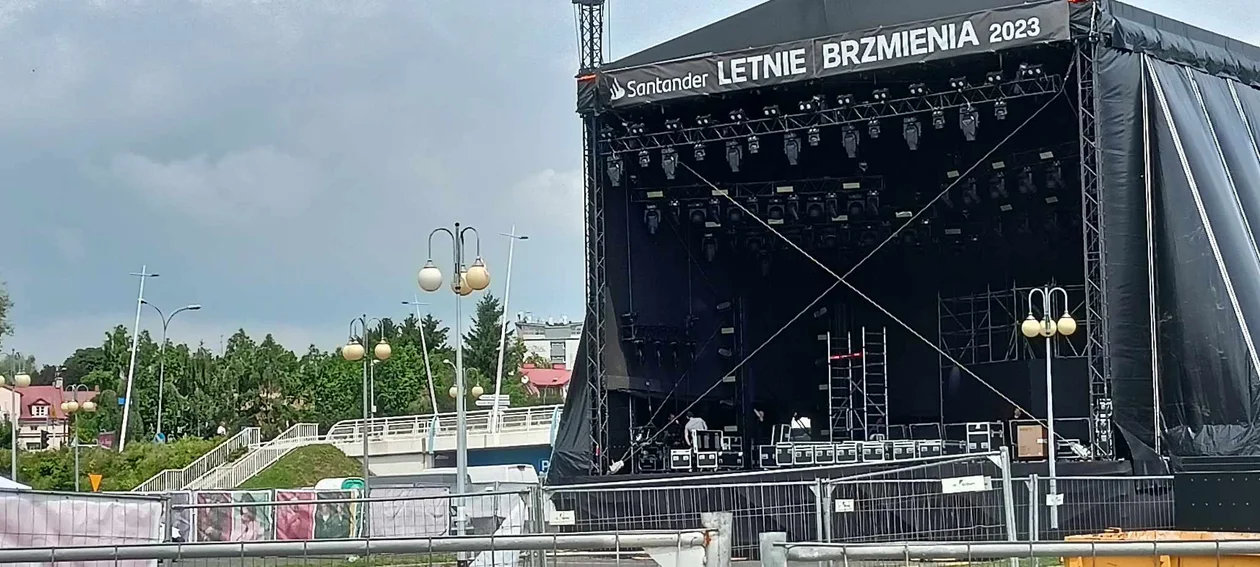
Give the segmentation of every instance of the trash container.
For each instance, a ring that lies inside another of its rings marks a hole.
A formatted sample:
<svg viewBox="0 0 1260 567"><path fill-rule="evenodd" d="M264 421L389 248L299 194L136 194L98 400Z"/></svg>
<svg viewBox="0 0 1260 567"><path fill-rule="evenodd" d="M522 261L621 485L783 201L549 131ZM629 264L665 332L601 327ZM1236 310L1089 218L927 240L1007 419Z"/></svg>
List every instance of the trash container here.
<svg viewBox="0 0 1260 567"><path fill-rule="evenodd" d="M1064 558L1064 567L1260 567L1260 555L1241 555L1197 557L1191 556L1172 557L1165 555L1160 555L1157 565L1151 556L1073 557ZM1200 541L1260 539L1260 534L1254 533L1211 532L1166 530L1124 531L1117 529L1098 534L1071 536L1064 539L1069 542L1160 541Z"/></svg>

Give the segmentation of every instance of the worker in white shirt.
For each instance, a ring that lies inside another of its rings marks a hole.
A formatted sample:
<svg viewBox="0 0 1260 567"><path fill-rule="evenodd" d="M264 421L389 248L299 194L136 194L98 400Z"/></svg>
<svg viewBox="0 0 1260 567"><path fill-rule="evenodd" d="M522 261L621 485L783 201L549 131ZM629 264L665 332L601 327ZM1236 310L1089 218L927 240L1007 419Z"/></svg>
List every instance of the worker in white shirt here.
<svg viewBox="0 0 1260 567"><path fill-rule="evenodd" d="M707 423L701 418L697 416L689 410L686 414L687 421L684 427L684 432L685 438L689 446L694 446L694 432L708 430Z"/></svg>

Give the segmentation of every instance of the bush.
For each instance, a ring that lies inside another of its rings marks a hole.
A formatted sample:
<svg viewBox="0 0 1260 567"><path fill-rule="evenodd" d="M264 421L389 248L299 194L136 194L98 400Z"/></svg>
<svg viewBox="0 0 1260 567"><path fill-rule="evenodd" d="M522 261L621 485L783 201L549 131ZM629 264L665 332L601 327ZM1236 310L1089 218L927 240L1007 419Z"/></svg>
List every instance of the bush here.
<svg viewBox="0 0 1260 567"><path fill-rule="evenodd" d="M223 439L211 440L185 438L166 444L144 443L130 443L124 452L85 447L80 448L81 489L90 490L89 473L102 474L101 491L129 491L164 469L178 469L186 466L216 446ZM55 451L19 452L19 482L40 490L55 490L70 491L74 489L74 451L66 447ZM0 470L7 471L10 457L8 450L0 450Z"/></svg>

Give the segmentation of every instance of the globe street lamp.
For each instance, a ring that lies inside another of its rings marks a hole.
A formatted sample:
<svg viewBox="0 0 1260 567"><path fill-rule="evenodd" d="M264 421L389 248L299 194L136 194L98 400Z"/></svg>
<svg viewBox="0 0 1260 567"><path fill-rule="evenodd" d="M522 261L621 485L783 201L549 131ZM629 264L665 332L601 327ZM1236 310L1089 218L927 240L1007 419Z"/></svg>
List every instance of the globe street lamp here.
<svg viewBox="0 0 1260 567"><path fill-rule="evenodd" d="M19 422L22 404L20 394L17 393L17 389L28 387L31 383L31 377L27 374L19 371L15 368L15 373L12 379L14 406L11 412L11 476L10 480L16 483L18 479L18 462L17 458ZM4 376L0 375L0 386L5 386ZM19 365L20 361L16 355L11 357Z"/></svg>
<svg viewBox="0 0 1260 567"><path fill-rule="evenodd" d="M381 331L381 337L371 352L376 361L387 361L392 354L392 348L384 337L384 325L380 319L370 319L364 315L350 321L349 341L341 350L342 357L347 361L352 362L362 361L362 376L363 418L360 430L362 441L362 472L365 489L365 496L370 496L368 485L370 473L369 464L369 442L368 429L372 403L369 382L369 372L374 373L374 368L370 361L365 347L356 336L362 336L365 342L369 339L367 330L369 324L374 322ZM356 327L362 334L356 335Z"/></svg>
<svg viewBox="0 0 1260 567"><path fill-rule="evenodd" d="M62 412L70 416L73 421L73 431L72 446L74 453L74 462L75 492L80 491L80 450L78 417L80 412L93 413L97 410L95 402L90 399L82 402L78 401L79 391L88 392L88 386L81 384L75 384L66 389L71 395L71 399L63 402L61 406Z"/></svg>
<svg viewBox="0 0 1260 567"><path fill-rule="evenodd" d="M436 292L443 284L443 274L433 261L433 237L440 232L449 235L453 244L453 274L451 288L456 295L454 333L456 340L455 384L457 423L457 468L456 491L460 498L457 502L458 535L465 535L466 529L463 520L463 497L467 490L467 413L462 348L462 319L460 298L470 295L474 291L486 290L490 283L490 273L480 254L480 240L478 232L472 227L463 227L455 222L454 229L438 228L432 231L428 238L428 259L417 275L417 282L420 288L427 292ZM473 263L465 269L465 235L471 232L475 239Z"/></svg>
<svg viewBox="0 0 1260 567"><path fill-rule="evenodd" d="M1057 488L1056 470L1057 448L1054 420L1052 364L1052 340L1056 335L1071 336L1077 329L1077 322L1069 312L1069 297L1067 291L1060 287L1046 286L1030 289L1028 299L1029 313L1019 327L1022 334L1031 340L1039 336L1045 338L1045 381L1047 413L1047 429L1046 436L1048 455L1049 489L1046 499L1050 507L1051 529L1058 529L1059 520L1058 507L1060 503ZM1062 296L1062 314L1056 321L1053 317L1055 296ZM1040 294L1041 314L1040 320L1035 315L1036 298Z"/></svg>
<svg viewBox="0 0 1260 567"><path fill-rule="evenodd" d="M156 423L156 437L159 442L165 442L166 438L163 431L164 374L165 359L164 352L167 342L167 335L170 322L179 313L187 311L196 311L202 309L200 304L191 304L180 308L171 313L168 318L159 307L142 298L141 303L149 306L158 312L162 323L162 331L161 344L159 348L159 390Z"/></svg>

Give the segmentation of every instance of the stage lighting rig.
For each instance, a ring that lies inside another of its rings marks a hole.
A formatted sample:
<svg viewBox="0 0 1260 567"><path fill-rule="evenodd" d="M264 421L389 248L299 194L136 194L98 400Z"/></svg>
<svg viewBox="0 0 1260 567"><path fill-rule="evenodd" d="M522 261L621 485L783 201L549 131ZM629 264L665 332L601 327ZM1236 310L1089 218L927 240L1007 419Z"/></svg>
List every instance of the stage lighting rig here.
<svg viewBox="0 0 1260 567"><path fill-rule="evenodd" d="M917 118L911 117L906 117L903 122L903 134L909 150L912 151L917 151L919 147L919 143L922 131L922 127Z"/></svg>
<svg viewBox="0 0 1260 567"><path fill-rule="evenodd" d="M866 204L862 195L858 194L852 194L848 197L847 204L847 215L844 220L856 219L860 219L865 211Z"/></svg>
<svg viewBox="0 0 1260 567"><path fill-rule="evenodd" d="M717 250L717 243L715 237L711 234L707 234L703 236L702 247L706 259L709 263L715 261Z"/></svg>
<svg viewBox="0 0 1260 567"><path fill-rule="evenodd" d="M1004 120L1008 117L1009 111L1007 104L1004 100L999 100L995 102L994 110L995 118L1000 121Z"/></svg>
<svg viewBox="0 0 1260 567"><path fill-rule="evenodd" d="M729 117L732 122L743 122L746 118L745 112L741 109L737 109L730 112Z"/></svg>
<svg viewBox="0 0 1260 567"><path fill-rule="evenodd" d="M771 225L782 225L786 216L785 207L782 200L778 199L772 199L768 205L767 210L767 222Z"/></svg>
<svg viewBox="0 0 1260 567"><path fill-rule="evenodd" d="M792 133L784 134L784 152L790 165L795 166L799 164L800 149L800 141L796 134Z"/></svg>
<svg viewBox="0 0 1260 567"><path fill-rule="evenodd" d="M640 122L641 123L636 123L627 125L626 128L629 134L633 136L640 136L646 134L646 128L645 124Z"/></svg>
<svg viewBox="0 0 1260 567"><path fill-rule="evenodd" d="M828 249L834 249L838 244L838 237L834 231L835 230L827 230L819 235L819 242L822 247Z"/></svg>
<svg viewBox="0 0 1260 567"><path fill-rule="evenodd" d="M962 199L963 209L969 209L975 207L981 204L981 200L979 194L976 180L969 177L962 182Z"/></svg>
<svg viewBox="0 0 1260 567"><path fill-rule="evenodd" d="M820 95L815 95L809 99L800 102L798 107L801 112L811 112L823 109L824 98Z"/></svg>
<svg viewBox="0 0 1260 567"><path fill-rule="evenodd" d="M727 212L727 222L732 226L740 224L743 220L743 210L738 207L730 207Z"/></svg>
<svg viewBox="0 0 1260 567"><path fill-rule="evenodd" d="M878 243L878 235L876 231L867 229L869 230L864 230L860 233L859 240L860 244L864 247L872 247Z"/></svg>
<svg viewBox="0 0 1260 567"><path fill-rule="evenodd" d="M986 74L986 82L990 84L1000 84L1004 82L1004 77L1002 71L994 71Z"/></svg>
<svg viewBox="0 0 1260 567"><path fill-rule="evenodd" d="M950 79L949 83L951 88L955 90L963 90L969 87L968 81L966 77L956 77Z"/></svg>
<svg viewBox="0 0 1260 567"><path fill-rule="evenodd" d="M879 102L887 101L890 97L890 91L886 87L881 89L877 89L872 92L872 99Z"/></svg>
<svg viewBox="0 0 1260 567"><path fill-rule="evenodd" d="M612 140L614 133L614 131L612 127L608 125L604 125L600 131L600 135L601 139L608 140Z"/></svg>
<svg viewBox="0 0 1260 567"><path fill-rule="evenodd" d="M995 171L990 178L990 187L989 196L995 201L1004 201L1009 198L1009 194L1006 188L1006 182L1005 173L1001 171Z"/></svg>
<svg viewBox="0 0 1260 567"><path fill-rule="evenodd" d="M620 187L624 167L624 163L620 157L614 157L608 160L607 168L610 181L612 187Z"/></svg>
<svg viewBox="0 0 1260 567"><path fill-rule="evenodd" d="M828 193L824 200L824 206L827 218L833 221L839 220L840 216L839 209L839 199L835 193Z"/></svg>
<svg viewBox="0 0 1260 567"><path fill-rule="evenodd" d="M721 226L722 215L721 212L722 202L716 198L711 198L708 202L708 209L707 220L710 226L718 227Z"/></svg>
<svg viewBox="0 0 1260 567"><path fill-rule="evenodd" d="M676 151L672 148L666 148L662 150L661 163L665 175L668 180L674 180L676 177L676 173L678 162L678 156Z"/></svg>
<svg viewBox="0 0 1260 567"><path fill-rule="evenodd" d="M928 89L925 83L921 83L910 84L909 91L910 96L923 96L928 94Z"/></svg>
<svg viewBox="0 0 1260 567"><path fill-rule="evenodd" d="M1027 195L1034 195L1037 191L1034 173L1032 167L1028 166L1024 166L1020 172L1018 182L1018 190L1020 194Z"/></svg>
<svg viewBox="0 0 1260 567"><path fill-rule="evenodd" d="M1023 78L1036 78L1043 75L1043 66L1039 64L1035 65L1023 63L1019 67L1019 76Z"/></svg>
<svg viewBox="0 0 1260 567"><path fill-rule="evenodd" d="M966 141L973 142L976 140L979 123L979 112L973 107L966 107L960 110L960 128L965 136Z"/></svg>
<svg viewBox="0 0 1260 567"><path fill-rule="evenodd" d="M649 152L645 150L638 152L638 163L641 168L646 168L650 166L651 162L651 158Z"/></svg>
<svg viewBox="0 0 1260 567"><path fill-rule="evenodd" d="M850 124L847 124L842 127L842 142L847 154L850 159L856 159L859 146L860 146L860 136L855 127Z"/></svg>
<svg viewBox="0 0 1260 567"><path fill-rule="evenodd" d="M732 140L726 141L726 158L730 168L733 173L739 173L743 155L743 149L738 141Z"/></svg>
<svg viewBox="0 0 1260 567"><path fill-rule="evenodd" d="M853 95L849 94L841 94L836 97L836 102L839 107L847 107L853 104L854 100Z"/></svg>
<svg viewBox="0 0 1260 567"><path fill-rule="evenodd" d="M664 124L667 131L677 131L682 129L681 119L674 118L676 119L667 119Z"/></svg>
<svg viewBox="0 0 1260 567"><path fill-rule="evenodd" d="M711 115L705 114L707 115L701 115L696 118L696 122L698 126L703 127L712 125L715 123Z"/></svg>
<svg viewBox="0 0 1260 567"><path fill-rule="evenodd" d="M774 117L780 115L779 106L775 105L763 107L763 112L765 116L770 117Z"/></svg>
<svg viewBox="0 0 1260 567"><path fill-rule="evenodd" d="M825 209L823 201L820 196L810 196L807 200L805 210L807 219L813 222L817 222L823 220L825 215Z"/></svg>
<svg viewBox="0 0 1260 567"><path fill-rule="evenodd" d="M878 119L873 119L868 122L868 134L870 138L874 139L878 139L881 133L881 125Z"/></svg>
<svg viewBox="0 0 1260 567"><path fill-rule="evenodd" d="M815 147L819 145L821 139L820 130L815 127L811 127L807 132L807 141L810 146Z"/></svg>
<svg viewBox="0 0 1260 567"><path fill-rule="evenodd" d="M691 205L688 212L690 222L694 225L699 226L704 226L707 218L707 212L704 205Z"/></svg>
<svg viewBox="0 0 1260 567"><path fill-rule="evenodd" d="M940 110L936 110L932 112L932 123L933 127L937 130L943 130L946 125L946 120L945 113Z"/></svg>
<svg viewBox="0 0 1260 567"><path fill-rule="evenodd" d="M795 195L788 196L784 207L786 214L786 219L793 222L796 222L800 220L800 208L799 197Z"/></svg>
<svg viewBox="0 0 1260 567"><path fill-rule="evenodd" d="M1051 191L1058 191L1064 187L1064 182L1061 164L1058 160L1054 160L1047 163L1045 171L1047 189Z"/></svg>
<svg viewBox="0 0 1260 567"><path fill-rule="evenodd" d="M694 144L694 157L696 161L704 161L707 152L705 145L701 143Z"/></svg>
<svg viewBox="0 0 1260 567"><path fill-rule="evenodd" d="M760 144L759 139L756 135L748 137L748 146L750 154L758 154L760 149Z"/></svg>
<svg viewBox="0 0 1260 567"><path fill-rule="evenodd" d="M644 213L644 221L650 235L656 235L659 229L661 218L661 214L658 208L654 205L648 205Z"/></svg>
<svg viewBox="0 0 1260 567"><path fill-rule="evenodd" d="M681 207L679 201L675 199L669 201L667 206L669 211L670 216L676 224L680 221L681 211Z"/></svg>

